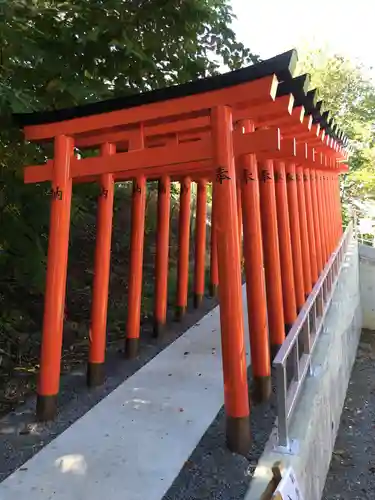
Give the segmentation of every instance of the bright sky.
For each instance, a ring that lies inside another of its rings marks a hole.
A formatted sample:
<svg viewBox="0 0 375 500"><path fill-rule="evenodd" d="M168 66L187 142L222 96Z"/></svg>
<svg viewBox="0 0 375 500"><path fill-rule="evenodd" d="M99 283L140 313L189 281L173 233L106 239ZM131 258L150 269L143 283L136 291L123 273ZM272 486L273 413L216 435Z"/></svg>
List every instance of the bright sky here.
<svg viewBox="0 0 375 500"><path fill-rule="evenodd" d="M293 48L298 48L302 46L317 47L327 46L331 49L353 59L357 59L369 67L373 67L372 74L375 78L375 0L370 0L231 0L233 9L238 19L234 24L234 29L239 39L253 52L264 58L268 58Z"/></svg>

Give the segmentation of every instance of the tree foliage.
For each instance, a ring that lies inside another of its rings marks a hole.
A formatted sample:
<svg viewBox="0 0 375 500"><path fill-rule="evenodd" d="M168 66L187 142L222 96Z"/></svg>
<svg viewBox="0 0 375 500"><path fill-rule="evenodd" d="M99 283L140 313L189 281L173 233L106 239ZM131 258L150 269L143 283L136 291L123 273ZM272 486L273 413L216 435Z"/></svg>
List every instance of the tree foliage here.
<svg viewBox="0 0 375 500"><path fill-rule="evenodd" d="M27 304L35 299L41 301L44 285L45 261L48 230L48 202L45 185L24 186L22 176L22 166L43 160L45 152L35 145L25 143L19 130L12 124L11 113L65 107L184 82L216 73L223 63L233 69L257 59L236 38L230 27L233 14L227 0L0 0L0 287L0 328L24 328L26 318L32 315ZM74 189L72 245L74 245L74 225L83 225L85 216L95 210L90 188L80 187Z"/></svg>
<svg viewBox="0 0 375 500"><path fill-rule="evenodd" d="M375 201L375 141L374 137L375 125L375 85L368 76L366 68L362 64L357 64L340 55L330 54L321 50L304 53L299 63L299 71L310 73L311 77L311 88L319 88L319 96L323 99L325 108L331 111L330 115L348 138L353 151L349 161L350 172L343 176L341 184L343 203L346 211L355 207L363 217L367 209L358 208L368 206L362 202Z"/></svg>

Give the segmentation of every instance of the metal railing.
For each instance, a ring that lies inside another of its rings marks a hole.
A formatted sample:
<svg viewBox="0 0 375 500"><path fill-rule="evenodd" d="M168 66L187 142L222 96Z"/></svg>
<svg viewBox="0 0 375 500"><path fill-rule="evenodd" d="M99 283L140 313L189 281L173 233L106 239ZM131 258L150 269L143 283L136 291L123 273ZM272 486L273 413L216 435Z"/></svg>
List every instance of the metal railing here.
<svg viewBox="0 0 375 500"><path fill-rule="evenodd" d="M354 224L350 223L346 229L336 249L331 256L287 336L273 362L276 373L278 446L291 451L288 433L289 422L292 416L305 379L310 372L312 355L319 335L323 328L324 319L329 308L337 283L343 263L348 244L352 236Z"/></svg>

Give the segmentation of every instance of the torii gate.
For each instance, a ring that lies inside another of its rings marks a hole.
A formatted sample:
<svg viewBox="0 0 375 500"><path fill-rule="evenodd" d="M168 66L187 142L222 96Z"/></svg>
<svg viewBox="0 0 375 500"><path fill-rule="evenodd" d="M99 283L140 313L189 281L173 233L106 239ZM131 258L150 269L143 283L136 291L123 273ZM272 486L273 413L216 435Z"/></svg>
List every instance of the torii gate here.
<svg viewBox="0 0 375 500"><path fill-rule="evenodd" d="M197 306L204 292L205 195L207 182L213 182L213 230L211 252L211 292L219 291L225 403L228 447L234 451L246 454L251 443L241 290L240 242L243 224L244 251L254 391L255 400L265 401L271 393L270 351L276 353L339 239L342 229L337 175L347 168L341 163L347 159L343 138L320 112L314 91L306 93L307 76L292 78L297 59L295 50L261 63L229 73L151 92L57 111L15 116L24 129L26 140L41 142L54 141L54 157L43 165L25 167L25 183L51 182L51 209L44 319L37 406L38 419L47 420L55 416L59 387L72 183L97 181L100 186L88 373L89 386L103 382L114 182L133 180L131 244L126 352L129 358L137 355L139 338L146 181L152 179L159 181L154 333L160 336L166 320L170 186L171 181L181 182L177 316L182 317L187 305L190 199L191 180L198 183L197 245L194 292ZM74 148L100 148L100 156L81 159L75 157Z"/></svg>

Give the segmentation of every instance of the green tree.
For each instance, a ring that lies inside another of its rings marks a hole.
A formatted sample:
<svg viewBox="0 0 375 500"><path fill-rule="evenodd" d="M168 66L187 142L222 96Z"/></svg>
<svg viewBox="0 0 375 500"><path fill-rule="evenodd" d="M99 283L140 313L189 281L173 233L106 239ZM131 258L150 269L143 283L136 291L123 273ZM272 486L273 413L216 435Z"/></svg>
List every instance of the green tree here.
<svg viewBox="0 0 375 500"><path fill-rule="evenodd" d="M355 63L340 55L330 54L321 50L304 53L299 62L299 72L311 74L311 88L318 88L319 98L323 99L325 109L330 110L330 116L349 139L352 152L349 162L350 172L342 177L341 188L344 210L344 216L348 218L348 210L352 207L367 206L362 203L369 200L375 200L375 147L374 136L375 114L375 87L363 65ZM364 215L363 210L358 209Z"/></svg>
<svg viewBox="0 0 375 500"><path fill-rule="evenodd" d="M12 124L11 113L65 107L184 82L216 73L223 63L234 69L257 59L237 40L230 26L233 15L228 0L9 0L0 0L0 288L0 329L22 329L30 318L35 315L32 304L42 302L48 229L48 200L45 186L24 186L21 166L40 162L50 153L48 149L25 143L19 130ZM75 187L72 217L72 246L76 234L75 227L84 228L84 219L95 211L91 187Z"/></svg>

